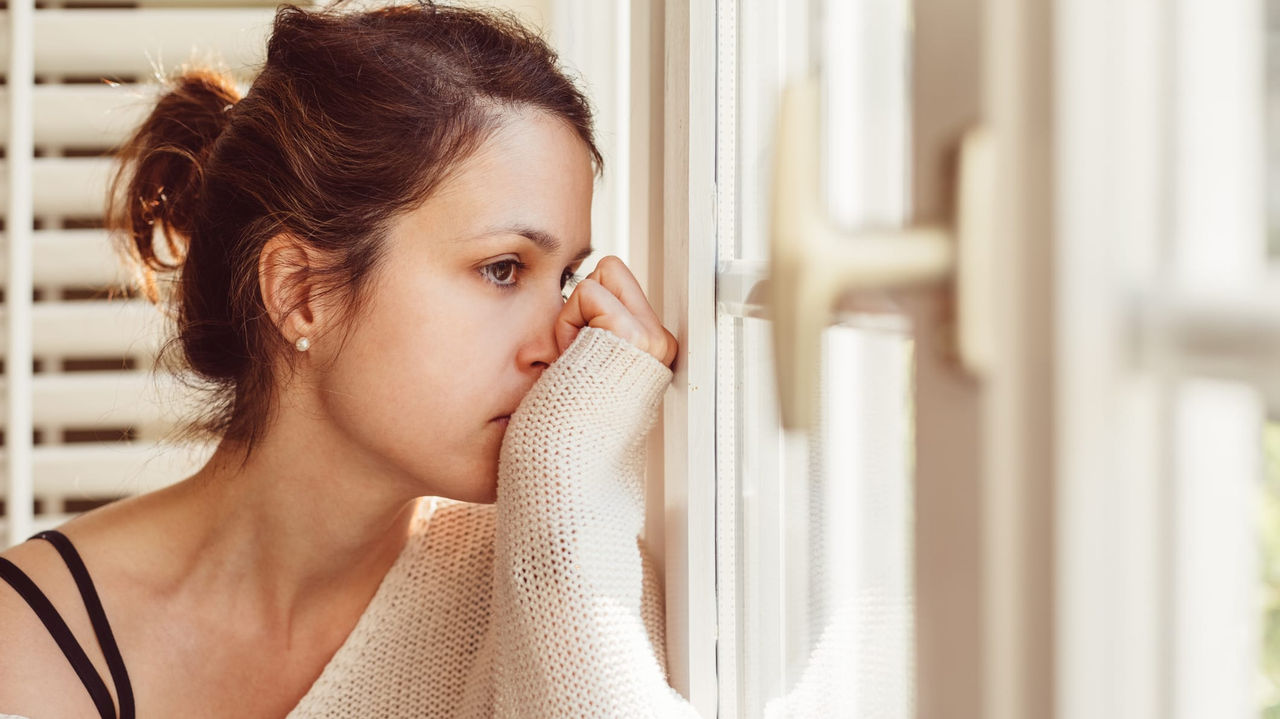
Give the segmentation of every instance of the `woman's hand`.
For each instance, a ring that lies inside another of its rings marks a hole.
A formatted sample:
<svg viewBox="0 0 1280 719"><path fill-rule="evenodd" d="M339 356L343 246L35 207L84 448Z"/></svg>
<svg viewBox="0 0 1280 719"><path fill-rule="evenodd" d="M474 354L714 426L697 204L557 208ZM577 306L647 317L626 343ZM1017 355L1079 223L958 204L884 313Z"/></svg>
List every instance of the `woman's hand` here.
<svg viewBox="0 0 1280 719"><path fill-rule="evenodd" d="M573 341L581 328L588 326L608 330L653 356L669 368L674 361L678 346L676 338L662 325L632 273L618 257L610 255L601 259L594 270L575 287L556 320L555 333L559 352L563 353Z"/></svg>

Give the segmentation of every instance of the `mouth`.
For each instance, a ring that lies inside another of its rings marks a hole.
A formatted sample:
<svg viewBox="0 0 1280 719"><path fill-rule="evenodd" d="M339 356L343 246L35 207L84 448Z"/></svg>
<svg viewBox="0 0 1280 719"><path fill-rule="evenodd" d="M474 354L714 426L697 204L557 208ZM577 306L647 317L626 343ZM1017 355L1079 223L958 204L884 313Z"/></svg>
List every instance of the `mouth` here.
<svg viewBox="0 0 1280 719"><path fill-rule="evenodd" d="M505 415L494 418L490 422L495 422L501 424L502 426L506 426L510 419L510 415Z"/></svg>

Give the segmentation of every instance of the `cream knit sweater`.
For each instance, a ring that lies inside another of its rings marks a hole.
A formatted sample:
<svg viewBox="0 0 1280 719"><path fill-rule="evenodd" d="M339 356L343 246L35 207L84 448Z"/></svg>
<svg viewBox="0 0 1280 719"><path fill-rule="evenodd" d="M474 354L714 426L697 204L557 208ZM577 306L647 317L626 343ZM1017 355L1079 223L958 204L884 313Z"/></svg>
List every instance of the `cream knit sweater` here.
<svg viewBox="0 0 1280 719"><path fill-rule="evenodd" d="M496 505L486 506L436 500L357 625L305 697L289 715L290 719L369 717L697 717L692 707L667 684L664 667L661 600L654 574L647 569L637 537L643 523L643 442L672 374L661 362L605 329L585 328L560 358L544 371L510 420L501 451Z"/></svg>
<svg viewBox="0 0 1280 719"><path fill-rule="evenodd" d="M692 707L666 683L661 592L637 538L643 521L643 442L673 374L661 362L605 329L585 328L560 358L546 369L511 418L501 451L496 505L475 505L440 499L423 501L410 538L355 627L298 705L288 715L289 719L471 717L698 717Z"/></svg>

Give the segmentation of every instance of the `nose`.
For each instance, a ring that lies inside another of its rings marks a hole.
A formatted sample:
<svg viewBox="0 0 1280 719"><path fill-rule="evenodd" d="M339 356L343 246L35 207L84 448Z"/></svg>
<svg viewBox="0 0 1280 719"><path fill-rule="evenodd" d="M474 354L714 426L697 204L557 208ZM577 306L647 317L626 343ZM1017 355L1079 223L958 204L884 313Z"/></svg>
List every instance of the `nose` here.
<svg viewBox="0 0 1280 719"><path fill-rule="evenodd" d="M558 358L559 351L555 335L555 324L563 305L563 299L557 291L553 300L543 302L531 310L527 319L526 329L517 354L516 361L521 369L531 368L538 374Z"/></svg>

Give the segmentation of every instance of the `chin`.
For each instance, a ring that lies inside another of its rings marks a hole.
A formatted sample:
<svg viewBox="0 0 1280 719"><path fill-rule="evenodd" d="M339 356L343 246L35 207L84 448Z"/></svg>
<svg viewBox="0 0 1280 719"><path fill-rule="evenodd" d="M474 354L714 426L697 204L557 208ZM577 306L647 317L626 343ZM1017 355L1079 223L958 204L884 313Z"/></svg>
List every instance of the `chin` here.
<svg viewBox="0 0 1280 719"><path fill-rule="evenodd" d="M481 504L495 504L497 497L497 479L495 475L491 481L480 487L477 487L477 492L475 497L465 501Z"/></svg>
<svg viewBox="0 0 1280 719"><path fill-rule="evenodd" d="M495 467L478 477L471 478L471 481L461 482L449 487L439 487L434 494L451 500L480 504L492 504L496 502L497 488L497 471Z"/></svg>

